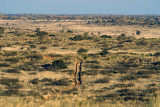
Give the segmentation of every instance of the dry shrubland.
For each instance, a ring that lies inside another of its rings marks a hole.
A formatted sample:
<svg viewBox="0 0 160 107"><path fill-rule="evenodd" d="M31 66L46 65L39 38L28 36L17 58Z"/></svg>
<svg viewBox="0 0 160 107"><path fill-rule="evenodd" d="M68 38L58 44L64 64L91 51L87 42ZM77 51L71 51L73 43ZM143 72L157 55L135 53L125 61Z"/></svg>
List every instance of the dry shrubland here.
<svg viewBox="0 0 160 107"><path fill-rule="evenodd" d="M140 106L144 105L146 107L155 106L159 105L159 91L160 83L159 85L160 71L160 45L159 38L154 38L150 37L159 35L159 24L155 24L152 22L145 23L146 16L135 16L134 18L131 16L127 16L126 18L118 16L113 17L113 20L110 20L109 16L103 17L103 21L96 22L96 17L92 16L93 20L89 22L88 17L90 16L80 16L74 21L73 20L65 21L61 21L61 20L54 22L54 18L59 18L52 16L50 20L46 21L45 16L41 16L36 16L37 20L27 20L32 25L37 24L40 28L33 26L25 29L21 28L17 21L3 19L0 25L0 49L0 101L2 101L0 106L4 105L8 107L13 104L15 106L21 105L26 106L30 105L35 106L68 106L72 107L79 106L116 106L114 107L123 106ZM75 68L75 63L78 59L78 55L77 53L78 49L85 49L88 54L82 64L82 85L69 89L69 87L74 85L73 80ZM54 95L49 101L40 105L45 95L46 96L51 96ZM60 24L53 26L57 27L56 31L49 30L52 22ZM95 33L89 31L95 29L94 25L102 31ZM81 26L81 30L75 27L74 23L80 23L76 25ZM132 21L133 26L130 26L127 19ZM104 24L108 24L107 31L104 27ZM46 24L46 31L42 26ZM150 16L150 19L154 19L155 17ZM142 23L135 21L139 19ZM60 28L66 26L65 30ZM86 32L88 25L90 29ZM12 24L16 22L17 26ZM43 18L38 21L39 17ZM120 22L119 18L124 21ZM152 33L154 35L147 36ZM86 17L86 20L81 20ZM11 28L14 26L18 28ZM68 20L65 16L64 19ZM3 24L7 22L9 24ZM9 101L9 104L5 103ZM31 16L27 16L29 17L34 18ZM140 20L139 17L143 18ZM124 30L131 29L128 31ZM76 29L71 29L73 27ZM116 33L116 28L118 28Z"/></svg>

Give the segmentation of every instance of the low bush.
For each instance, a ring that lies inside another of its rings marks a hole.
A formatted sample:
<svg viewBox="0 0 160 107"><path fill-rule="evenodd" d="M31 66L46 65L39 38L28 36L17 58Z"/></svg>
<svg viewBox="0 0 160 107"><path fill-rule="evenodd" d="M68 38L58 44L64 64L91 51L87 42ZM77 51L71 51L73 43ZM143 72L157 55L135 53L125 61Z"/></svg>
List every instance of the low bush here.
<svg viewBox="0 0 160 107"><path fill-rule="evenodd" d="M93 82L96 83L109 83L110 81L110 79L105 77L100 79L99 79Z"/></svg>
<svg viewBox="0 0 160 107"><path fill-rule="evenodd" d="M7 94L10 95L14 94L18 94L20 88L24 87L20 84L18 79L10 78L6 78L8 77L0 79L0 84L1 84L5 85L8 90L7 89Z"/></svg>
<svg viewBox="0 0 160 107"><path fill-rule="evenodd" d="M85 36L78 35L72 38L69 39L75 41L87 40L91 40L92 38L93 37Z"/></svg>
<svg viewBox="0 0 160 107"><path fill-rule="evenodd" d="M37 78L34 79L29 81L29 83L35 84L39 84L39 79Z"/></svg>
<svg viewBox="0 0 160 107"><path fill-rule="evenodd" d="M137 80L138 78L138 76L136 75L126 75L128 76L124 76L119 80L123 81L132 80Z"/></svg>
<svg viewBox="0 0 160 107"><path fill-rule="evenodd" d="M52 64L53 68L58 69L63 69L67 68L67 66L65 62L61 59L57 60L56 60L52 62Z"/></svg>
<svg viewBox="0 0 160 107"><path fill-rule="evenodd" d="M113 38L110 36L106 35L102 35L101 38Z"/></svg>
<svg viewBox="0 0 160 107"><path fill-rule="evenodd" d="M55 37L57 35L53 34L48 35L51 37Z"/></svg>
<svg viewBox="0 0 160 107"><path fill-rule="evenodd" d="M32 37L36 37L36 35L28 35L26 36Z"/></svg>
<svg viewBox="0 0 160 107"><path fill-rule="evenodd" d="M109 53L108 50L109 49L102 49L102 52L101 50L100 55L104 56Z"/></svg>
<svg viewBox="0 0 160 107"><path fill-rule="evenodd" d="M8 58L4 60L11 62L9 63L18 63L19 62L19 58L13 57L12 58Z"/></svg>
<svg viewBox="0 0 160 107"><path fill-rule="evenodd" d="M21 73L19 70L15 69L8 69L4 72L11 73Z"/></svg>
<svg viewBox="0 0 160 107"><path fill-rule="evenodd" d="M155 56L159 57L160 56L160 52L156 52L153 56Z"/></svg>
<svg viewBox="0 0 160 107"><path fill-rule="evenodd" d="M36 45L30 45L31 48L36 48Z"/></svg>
<svg viewBox="0 0 160 107"><path fill-rule="evenodd" d="M26 56L26 58L32 60L30 61L35 61L42 60L43 59L42 55L38 54L33 54Z"/></svg>
<svg viewBox="0 0 160 107"><path fill-rule="evenodd" d="M10 64L3 62L5 63L0 63L0 67L10 67Z"/></svg>
<svg viewBox="0 0 160 107"><path fill-rule="evenodd" d="M67 33L73 33L73 31L69 30L68 29Z"/></svg>
<svg viewBox="0 0 160 107"><path fill-rule="evenodd" d="M7 56L15 56L19 53L16 51L4 51L6 52L2 55Z"/></svg>
<svg viewBox="0 0 160 107"><path fill-rule="evenodd" d="M43 50L47 49L47 47L40 47L41 50Z"/></svg>

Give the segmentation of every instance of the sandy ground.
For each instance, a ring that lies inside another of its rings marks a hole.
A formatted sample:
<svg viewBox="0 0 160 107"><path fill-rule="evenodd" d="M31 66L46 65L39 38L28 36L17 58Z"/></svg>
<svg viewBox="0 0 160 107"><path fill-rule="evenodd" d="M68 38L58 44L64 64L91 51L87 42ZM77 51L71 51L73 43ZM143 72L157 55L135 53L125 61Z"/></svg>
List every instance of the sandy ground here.
<svg viewBox="0 0 160 107"><path fill-rule="evenodd" d="M41 20L37 21L25 20L0 20L0 25L5 26L7 22L8 24L7 26L9 29L16 28L23 30L29 29L31 30L35 30L36 28L40 28L42 30L52 32L58 32L62 30L67 31L69 29L74 31L74 33L81 34L85 32L88 32L89 34L93 33L94 35L98 35L98 32L101 32L101 36L102 34L113 35L111 36L117 35L121 35L119 34L124 33L129 36L134 36L138 38L144 37L147 38L159 38L160 36L160 29L158 28L152 28L137 26L102 26L90 25L84 24L87 22L83 21L49 21ZM136 35L136 30L142 31L140 35Z"/></svg>

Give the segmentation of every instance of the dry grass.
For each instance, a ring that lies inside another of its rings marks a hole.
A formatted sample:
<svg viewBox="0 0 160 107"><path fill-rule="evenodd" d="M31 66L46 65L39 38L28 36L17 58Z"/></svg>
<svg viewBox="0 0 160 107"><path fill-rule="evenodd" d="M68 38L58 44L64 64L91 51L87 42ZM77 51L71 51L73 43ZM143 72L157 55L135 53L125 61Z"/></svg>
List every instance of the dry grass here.
<svg viewBox="0 0 160 107"><path fill-rule="evenodd" d="M160 58L158 52L160 52L159 46L160 48L159 38L149 39L152 37L158 37L160 33L159 28L151 28L136 26L109 26L111 27L85 25L85 21L61 22L61 21L52 23L44 21L43 23L37 21L3 20L0 24L3 24L7 22L11 24L15 23L17 28L19 28L20 37L8 32L16 30L12 28L10 30L7 26L4 36L0 38L0 45L3 45L0 52L0 80L3 78L13 78L19 82L17 84L24 86L18 89L17 93L9 96L5 94L9 87L14 88L14 83L10 82L10 84L3 81L0 84L0 106L9 107L23 107L42 107L54 106L57 107L104 107L132 107L136 106L140 107L154 106L158 106L159 94L155 99L154 96L159 90L160 66L159 62ZM42 104L41 103L43 96L49 96L62 91L73 85L74 69L74 65L77 60L77 49L84 48L88 50L88 57L84 62L82 66L82 85L76 87L70 90L68 90L55 96L48 101ZM29 35L35 35L34 29L39 26L42 31L44 30L53 35L54 36L46 36L41 42L38 37L28 36ZM77 34L86 35L88 37L79 41L69 39L79 35ZM63 59L63 63L68 67L58 67L58 70L56 66L62 66L62 63L57 65L53 63L58 61ZM137 29L143 32L138 36L130 37ZM102 38L102 34L111 36L113 38ZM101 55L102 50L107 50L106 55ZM65 26L66 28L64 32L58 32ZM74 32L65 33L69 29ZM120 35L125 37L119 37L122 39L116 39ZM100 31L101 35L97 35L98 31ZM44 65L50 68L45 69ZM91 35L91 31L96 35ZM127 36L121 35L123 32ZM92 36L92 39L87 38L91 36ZM61 27L57 25L61 23ZM89 32L88 35L84 32ZM147 37L145 38L139 38L141 37ZM153 98L153 101L149 100ZM12 27L12 25L8 26Z"/></svg>

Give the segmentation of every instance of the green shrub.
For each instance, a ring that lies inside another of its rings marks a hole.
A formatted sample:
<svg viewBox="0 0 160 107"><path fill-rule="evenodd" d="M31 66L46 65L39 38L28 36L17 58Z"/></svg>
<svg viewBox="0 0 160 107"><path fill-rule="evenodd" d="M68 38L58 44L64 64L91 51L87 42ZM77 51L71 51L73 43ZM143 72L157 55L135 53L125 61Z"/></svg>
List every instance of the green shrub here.
<svg viewBox="0 0 160 107"><path fill-rule="evenodd" d="M87 40L91 40L92 38L93 37L85 36L78 35L72 38L69 39L75 41Z"/></svg>
<svg viewBox="0 0 160 107"><path fill-rule="evenodd" d="M67 66L63 60L61 59L57 60L56 60L52 62L52 67L56 69L63 69L67 68Z"/></svg>
<svg viewBox="0 0 160 107"><path fill-rule="evenodd" d="M125 76L120 79L121 81L132 80L137 80L138 78L138 76L136 75L128 75L126 76Z"/></svg>
<svg viewBox="0 0 160 107"><path fill-rule="evenodd" d="M70 40L79 41L84 39L83 36L79 35L76 36L72 38L70 38Z"/></svg>
<svg viewBox="0 0 160 107"><path fill-rule="evenodd" d="M67 33L73 33L73 31L69 30L68 29Z"/></svg>
<svg viewBox="0 0 160 107"><path fill-rule="evenodd" d="M0 67L9 67L11 66L7 63L0 63Z"/></svg>
<svg viewBox="0 0 160 107"><path fill-rule="evenodd" d="M30 45L31 48L36 48L36 45Z"/></svg>
<svg viewBox="0 0 160 107"><path fill-rule="evenodd" d="M113 38L110 36L106 35L102 35L101 38Z"/></svg>
<svg viewBox="0 0 160 107"><path fill-rule="evenodd" d="M42 37L49 34L47 33L49 32L42 31L40 31L36 33L36 36Z"/></svg>
<svg viewBox="0 0 160 107"><path fill-rule="evenodd" d="M136 33L136 35L140 35L141 31L137 30Z"/></svg>
<svg viewBox="0 0 160 107"><path fill-rule="evenodd" d="M29 83L35 84L39 84L39 79L38 78L34 78L34 79L29 81Z"/></svg>
<svg viewBox="0 0 160 107"><path fill-rule="evenodd" d="M100 55L104 56L109 53L108 50L109 49L104 49L106 48L102 49L102 52L101 50Z"/></svg>
<svg viewBox="0 0 160 107"><path fill-rule="evenodd" d="M129 38L124 34L121 34L121 35L117 37L117 40L125 40Z"/></svg>
<svg viewBox="0 0 160 107"><path fill-rule="evenodd" d="M36 37L36 35L28 35L26 36L32 37Z"/></svg>
<svg viewBox="0 0 160 107"><path fill-rule="evenodd" d="M40 47L41 50L43 50L47 49L47 47Z"/></svg>
<svg viewBox="0 0 160 107"><path fill-rule="evenodd" d="M3 34L5 29L3 28L5 27L0 27L0 34Z"/></svg>
<svg viewBox="0 0 160 107"><path fill-rule="evenodd" d="M57 35L53 34L48 35L51 37L55 37Z"/></svg>
<svg viewBox="0 0 160 107"><path fill-rule="evenodd" d="M16 79L12 78L14 79L10 78L5 77L5 78L0 79L0 84L1 84L5 85L8 90L7 89L7 94L10 95L14 94L18 94L19 90L19 89L23 87L20 83L19 85L19 81L20 80Z"/></svg>
<svg viewBox="0 0 160 107"><path fill-rule="evenodd" d="M17 51L5 51L4 56L15 56L19 53Z"/></svg>
<svg viewBox="0 0 160 107"><path fill-rule="evenodd" d="M15 69L9 69L5 71L8 73L21 73L19 70Z"/></svg>
<svg viewBox="0 0 160 107"><path fill-rule="evenodd" d="M19 58L13 57L12 58L8 58L4 60L11 62L9 63L18 63L19 62Z"/></svg>
<svg viewBox="0 0 160 107"><path fill-rule="evenodd" d="M160 52L157 52L153 55L159 57L160 56Z"/></svg>

